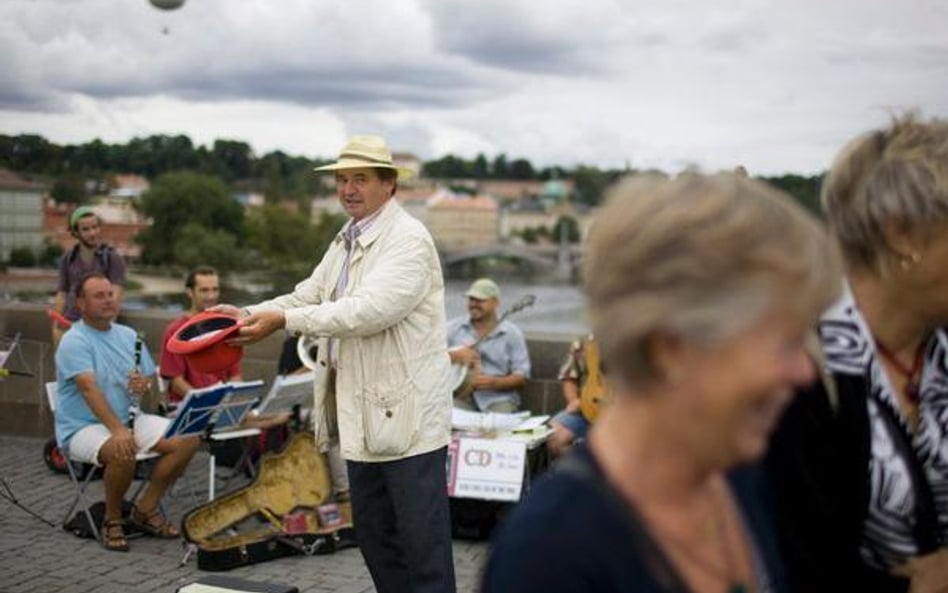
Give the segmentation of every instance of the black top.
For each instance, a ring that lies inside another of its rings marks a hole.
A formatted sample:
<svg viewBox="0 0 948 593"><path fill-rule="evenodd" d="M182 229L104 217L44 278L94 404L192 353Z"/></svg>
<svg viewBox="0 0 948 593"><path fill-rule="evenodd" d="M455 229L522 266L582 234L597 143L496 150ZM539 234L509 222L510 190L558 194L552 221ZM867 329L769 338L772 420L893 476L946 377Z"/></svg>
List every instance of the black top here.
<svg viewBox="0 0 948 593"><path fill-rule="evenodd" d="M483 583L483 593L586 593L667 592L680 590L681 578L675 575L663 580L660 568L671 566L642 523L617 500L600 468L584 445L578 445L569 453L591 470L588 478L556 468L536 483L528 496L503 523L492 548ZM763 475L757 468L747 467L730 473L729 480L754 548L753 555L758 573L765 576L757 590L786 592L769 515L762 503Z"/></svg>
<svg viewBox="0 0 948 593"><path fill-rule="evenodd" d="M823 316L819 324L824 379L796 397L775 432L766 460L776 506L780 537L789 580L794 590L818 593L851 590L873 593L906 592L909 580L890 576L890 568L943 546L948 534L948 523L938 518L948 516L948 426L948 334L942 329L935 331L927 341L920 386L919 421L915 431L908 424L877 355L874 338L849 290Z"/></svg>
<svg viewBox="0 0 948 593"><path fill-rule="evenodd" d="M860 548L869 499L869 481L866 470L868 464L870 440L866 397L861 392L862 387L851 377L837 377L838 407L834 410L821 383L799 393L788 409L772 440L765 462L772 487L778 530L788 581L793 591L816 593L837 593L841 591L858 591L866 593L907 592L908 580L889 576L886 572L871 569L861 559Z"/></svg>

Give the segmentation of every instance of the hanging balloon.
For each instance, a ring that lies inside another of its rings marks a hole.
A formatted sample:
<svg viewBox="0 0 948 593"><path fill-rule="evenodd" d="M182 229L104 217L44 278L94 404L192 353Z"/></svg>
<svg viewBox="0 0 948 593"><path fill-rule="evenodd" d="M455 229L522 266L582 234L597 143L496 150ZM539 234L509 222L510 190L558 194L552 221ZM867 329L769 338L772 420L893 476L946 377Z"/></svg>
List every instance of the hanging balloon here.
<svg viewBox="0 0 948 593"><path fill-rule="evenodd" d="M154 7L164 10L174 10L180 8L185 2L185 0L148 0Z"/></svg>

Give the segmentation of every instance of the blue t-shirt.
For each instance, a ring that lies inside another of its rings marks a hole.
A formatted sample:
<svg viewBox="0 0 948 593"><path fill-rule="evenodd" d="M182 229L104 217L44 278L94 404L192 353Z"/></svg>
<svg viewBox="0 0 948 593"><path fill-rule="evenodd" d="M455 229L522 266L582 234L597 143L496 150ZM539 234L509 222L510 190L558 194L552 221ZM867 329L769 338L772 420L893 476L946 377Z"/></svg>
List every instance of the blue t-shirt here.
<svg viewBox="0 0 948 593"><path fill-rule="evenodd" d="M475 348L480 354L482 374L494 376L504 376L512 374L520 374L526 378L530 378L531 366L526 341L522 331L516 326L508 321L502 321ZM478 340L478 335L471 323L469 317L458 317L448 322L447 333L448 348L471 345ZM479 409L483 410L492 403L499 401L511 401L519 406L520 400L518 392L514 390L506 391L479 390L472 393Z"/></svg>
<svg viewBox="0 0 948 593"><path fill-rule="evenodd" d="M109 330L103 331L92 328L81 320L74 323L64 335L56 352L57 384L59 399L59 407L55 415L56 438L62 447L68 448L69 441L77 431L91 424L102 423L89 407L77 385L75 379L78 375L91 372L95 375L96 384L106 397L110 407L123 423L127 421L132 400L127 390L129 375L134 369L136 333L131 327L113 323ZM146 347L142 347L140 372L146 376L155 374L155 366Z"/></svg>

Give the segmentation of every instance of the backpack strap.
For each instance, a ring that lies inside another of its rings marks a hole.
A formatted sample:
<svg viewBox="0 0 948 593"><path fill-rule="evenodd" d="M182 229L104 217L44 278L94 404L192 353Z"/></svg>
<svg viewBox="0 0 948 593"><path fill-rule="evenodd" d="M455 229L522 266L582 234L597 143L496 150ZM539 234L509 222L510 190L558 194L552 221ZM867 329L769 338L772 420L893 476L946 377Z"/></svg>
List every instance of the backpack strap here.
<svg viewBox="0 0 948 593"><path fill-rule="evenodd" d="M113 248L107 244L103 244L96 252L96 256L102 269L104 275L111 280L110 274L112 262L112 254Z"/></svg>

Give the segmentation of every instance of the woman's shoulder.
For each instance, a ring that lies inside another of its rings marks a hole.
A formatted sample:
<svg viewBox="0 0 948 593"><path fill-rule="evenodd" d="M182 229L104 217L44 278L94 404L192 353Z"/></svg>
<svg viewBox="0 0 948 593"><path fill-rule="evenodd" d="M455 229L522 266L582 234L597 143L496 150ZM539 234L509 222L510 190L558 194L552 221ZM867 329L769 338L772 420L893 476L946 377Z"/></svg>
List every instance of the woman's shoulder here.
<svg viewBox="0 0 948 593"><path fill-rule="evenodd" d="M496 535L485 575L484 593L515 590L533 592L625 591L631 585L650 583L647 573L638 561L633 537L626 522L596 483L596 474L587 477L556 468L537 481L529 494L502 523Z"/></svg>
<svg viewBox="0 0 948 593"><path fill-rule="evenodd" d="M610 521L614 519L610 505L606 504L596 483L601 477L596 469L588 464L591 458L586 450L573 450L569 456L561 459L545 474L536 481L526 498L518 504L504 522L498 540L511 539L523 544L543 544L551 536L568 536L584 532L599 523ZM570 471L569 465L580 465L590 468L588 474Z"/></svg>

